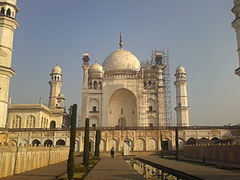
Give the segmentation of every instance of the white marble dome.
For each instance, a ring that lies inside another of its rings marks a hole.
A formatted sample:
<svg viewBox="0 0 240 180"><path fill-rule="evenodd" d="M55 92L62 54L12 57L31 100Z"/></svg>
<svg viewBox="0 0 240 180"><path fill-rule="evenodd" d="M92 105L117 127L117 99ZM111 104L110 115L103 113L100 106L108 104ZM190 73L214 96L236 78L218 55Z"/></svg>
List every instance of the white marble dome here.
<svg viewBox="0 0 240 180"><path fill-rule="evenodd" d="M103 72L103 68L100 64L96 63L92 65L91 66L89 70L90 72L101 73Z"/></svg>
<svg viewBox="0 0 240 180"><path fill-rule="evenodd" d="M52 69L52 73L54 74L58 73L56 74L62 74L62 72L61 67L56 65L56 67L55 65Z"/></svg>
<svg viewBox="0 0 240 180"><path fill-rule="evenodd" d="M182 66L178 66L176 69L176 73L186 73L185 68Z"/></svg>
<svg viewBox="0 0 240 180"><path fill-rule="evenodd" d="M139 71L141 67L140 63L136 56L132 54L132 53L128 51L123 49L119 49L119 50L113 52L108 56L105 59L103 63L103 68L105 72L111 72L122 71L120 72L129 71Z"/></svg>

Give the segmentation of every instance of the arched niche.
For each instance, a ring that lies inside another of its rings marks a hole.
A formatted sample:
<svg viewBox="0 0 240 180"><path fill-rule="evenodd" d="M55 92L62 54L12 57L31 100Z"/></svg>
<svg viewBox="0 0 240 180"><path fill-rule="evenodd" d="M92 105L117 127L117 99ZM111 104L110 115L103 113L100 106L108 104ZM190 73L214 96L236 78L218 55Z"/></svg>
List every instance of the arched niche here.
<svg viewBox="0 0 240 180"><path fill-rule="evenodd" d="M58 141L57 139L56 145L59 146L65 146L66 143L65 142L63 139L59 139Z"/></svg>
<svg viewBox="0 0 240 180"><path fill-rule="evenodd" d="M137 126L137 102L136 97L134 94L134 93L127 89L123 88L115 91L111 96L109 102L108 111L109 109L108 118L108 126L113 127L119 126L119 124L118 120L122 118L126 119L126 127L132 127Z"/></svg>
<svg viewBox="0 0 240 180"><path fill-rule="evenodd" d="M145 142L146 141L140 138L135 141L134 150L137 151L145 151L146 147Z"/></svg>
<svg viewBox="0 0 240 180"><path fill-rule="evenodd" d="M48 139L44 141L44 146L53 146L53 141L50 139Z"/></svg>

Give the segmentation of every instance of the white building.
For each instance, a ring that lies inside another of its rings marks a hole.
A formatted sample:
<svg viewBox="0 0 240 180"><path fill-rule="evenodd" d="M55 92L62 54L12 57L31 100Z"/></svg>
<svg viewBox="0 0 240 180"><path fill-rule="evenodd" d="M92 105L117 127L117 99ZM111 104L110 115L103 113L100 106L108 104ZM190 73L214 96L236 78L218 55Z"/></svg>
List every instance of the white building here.
<svg viewBox="0 0 240 180"><path fill-rule="evenodd" d="M127 50L123 49L123 43L120 36L120 48L106 57L102 65L96 63L92 65L89 64L90 59L89 54L85 53L83 55L83 63L82 67L84 72L83 78L82 101L80 126L83 127L87 116L90 120L90 126L105 127L129 127L152 126L166 126L165 101L165 96L163 72L164 64L162 63L163 57L161 53L156 53L155 56L154 63L145 65L141 64L137 57Z"/></svg>
<svg viewBox="0 0 240 180"><path fill-rule="evenodd" d="M8 128L12 129L31 128L44 128L48 129L61 128L69 124L67 115L64 108L64 100L65 100L64 96L61 92L62 80L62 72L60 66L54 66L50 75L51 75L51 79L49 82L50 86L50 90L49 103L48 107L39 102L39 104L9 104L8 123Z"/></svg>

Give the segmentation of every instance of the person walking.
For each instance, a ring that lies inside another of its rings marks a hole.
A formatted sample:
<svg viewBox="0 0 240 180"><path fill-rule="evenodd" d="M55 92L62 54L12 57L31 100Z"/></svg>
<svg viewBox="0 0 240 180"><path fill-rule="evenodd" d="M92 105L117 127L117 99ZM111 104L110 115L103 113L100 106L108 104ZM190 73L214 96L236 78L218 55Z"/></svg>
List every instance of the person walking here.
<svg viewBox="0 0 240 180"><path fill-rule="evenodd" d="M114 158L114 147L112 147L110 153L112 158Z"/></svg>

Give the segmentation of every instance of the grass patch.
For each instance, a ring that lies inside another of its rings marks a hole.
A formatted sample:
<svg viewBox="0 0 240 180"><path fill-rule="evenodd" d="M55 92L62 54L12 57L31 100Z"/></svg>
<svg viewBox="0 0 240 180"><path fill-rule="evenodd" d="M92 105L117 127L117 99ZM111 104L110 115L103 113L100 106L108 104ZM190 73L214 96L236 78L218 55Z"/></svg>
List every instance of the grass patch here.
<svg viewBox="0 0 240 180"><path fill-rule="evenodd" d="M74 174L73 178L75 179L79 179L79 180L83 179L98 162L101 159L99 158L97 159L93 159L89 160L89 168L88 172L86 168L85 168L83 164L77 165L75 167ZM64 174L57 178L59 180L67 180L67 173Z"/></svg>

